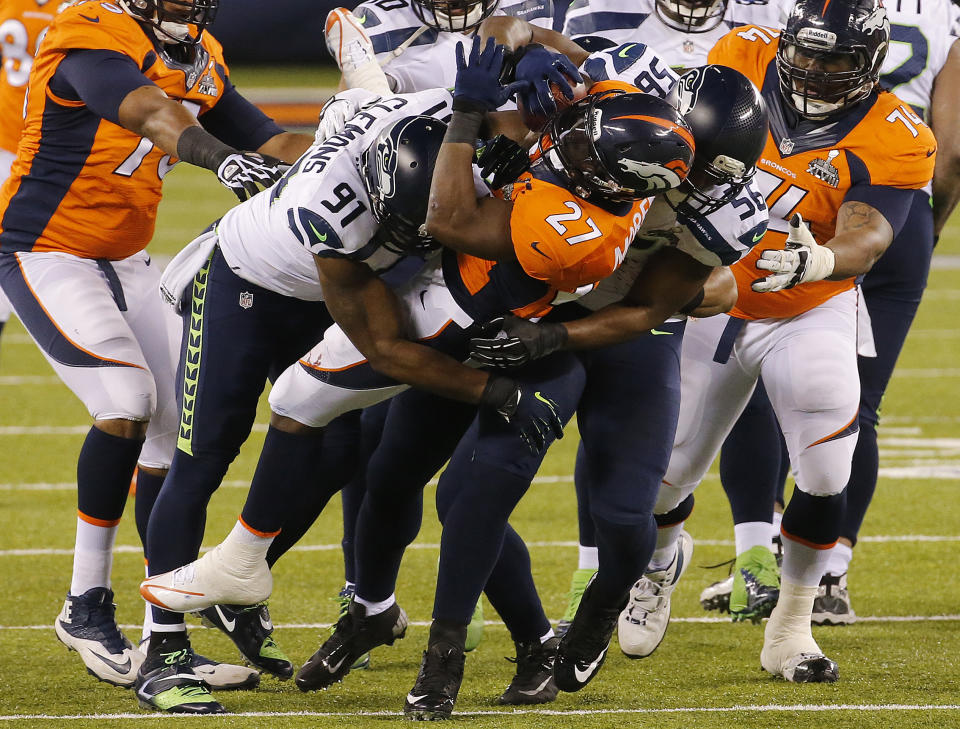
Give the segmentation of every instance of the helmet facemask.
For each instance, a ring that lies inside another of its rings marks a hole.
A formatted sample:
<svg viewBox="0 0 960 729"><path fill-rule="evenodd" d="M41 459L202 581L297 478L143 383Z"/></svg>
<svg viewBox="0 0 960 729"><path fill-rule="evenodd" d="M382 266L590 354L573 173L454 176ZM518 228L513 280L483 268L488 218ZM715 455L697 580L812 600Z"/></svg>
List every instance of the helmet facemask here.
<svg viewBox="0 0 960 729"><path fill-rule="evenodd" d="M687 177L677 189L666 191L665 196L672 207L677 208L684 203L702 215L709 215L737 198L753 178L756 172L756 167L746 168L743 162L725 155L718 155L714 160L705 164L701 164L699 158L695 158L693 167Z"/></svg>
<svg viewBox="0 0 960 729"><path fill-rule="evenodd" d="M445 32L461 32L473 29L478 26L497 9L500 0L411 0L411 6L417 16L422 23L434 29Z"/></svg>
<svg viewBox="0 0 960 729"><path fill-rule="evenodd" d="M688 33L702 33L710 31L721 23L727 7L727 0L656 0L655 7L658 16L668 27Z"/></svg>
<svg viewBox="0 0 960 729"><path fill-rule="evenodd" d="M125 11L139 21L149 25L153 30L158 41L165 44L193 46L199 43L204 29L214 21L220 0L119 0Z"/></svg>

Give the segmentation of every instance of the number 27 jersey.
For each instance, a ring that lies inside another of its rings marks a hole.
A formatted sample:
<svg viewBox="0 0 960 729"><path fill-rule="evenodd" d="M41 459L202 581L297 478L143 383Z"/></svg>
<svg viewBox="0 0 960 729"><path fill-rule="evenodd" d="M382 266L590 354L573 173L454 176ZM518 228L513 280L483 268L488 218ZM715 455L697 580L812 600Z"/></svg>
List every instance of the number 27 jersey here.
<svg viewBox="0 0 960 729"><path fill-rule="evenodd" d="M753 293L750 283L766 273L754 267L763 249L783 249L791 216L800 212L819 244L834 238L839 210L851 188L858 186L880 186L906 190L923 188L932 178L936 147L932 132L907 104L889 92L876 92L837 119L814 123L802 121L795 127L788 126L782 104L775 61L779 31L758 26L749 26L729 32L710 53L708 62L727 65L745 74L762 92L770 117L770 126L755 178L769 210L769 228L761 243L731 269L737 280L739 299L731 315L744 319L789 318L809 310L853 286L854 280L812 282L774 293Z"/></svg>

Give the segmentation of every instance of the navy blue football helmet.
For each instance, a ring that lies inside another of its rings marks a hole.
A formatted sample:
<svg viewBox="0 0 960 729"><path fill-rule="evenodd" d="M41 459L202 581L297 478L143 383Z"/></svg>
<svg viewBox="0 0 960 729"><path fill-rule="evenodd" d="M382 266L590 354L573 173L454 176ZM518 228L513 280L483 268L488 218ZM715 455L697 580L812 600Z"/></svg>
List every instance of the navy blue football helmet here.
<svg viewBox="0 0 960 729"><path fill-rule="evenodd" d="M173 45L196 45L200 41L204 29L214 21L220 0L120 0L120 4L131 16L153 29L158 41Z"/></svg>
<svg viewBox="0 0 960 729"><path fill-rule="evenodd" d="M781 94L785 103L806 119L821 120L837 114L867 98L876 86L889 43L890 27L886 12L880 0L797 0L790 13L779 40L776 62Z"/></svg>
<svg viewBox="0 0 960 729"><path fill-rule="evenodd" d="M371 203L371 211L380 226L375 239L387 249L402 255L424 254L438 247L434 239L426 234L425 226L432 175L446 129L445 123L429 116L412 116L402 118L384 129L373 143L363 152L361 161L364 185Z"/></svg>
<svg viewBox="0 0 960 729"><path fill-rule="evenodd" d="M736 198L756 173L756 164L764 148L768 132L768 119L766 106L758 90L746 76L731 68L720 65L708 65L692 69L683 75L668 96L667 101L676 108L692 130L696 146L696 154L690 174L675 193L668 193L667 200L683 197L686 202L704 214L709 214Z"/></svg>
<svg viewBox="0 0 960 729"><path fill-rule="evenodd" d="M499 4L499 0L411 0L411 6L420 21L425 25L436 30L450 32L462 32L476 27L496 10Z"/></svg>
<svg viewBox="0 0 960 729"><path fill-rule="evenodd" d="M614 201L638 200L677 187L686 178L693 160L695 143L691 130L675 108L662 99L648 94L609 90L587 95L552 117L541 134L539 148L542 160L553 173L562 180L570 191L586 199L597 197Z"/></svg>
<svg viewBox="0 0 960 729"><path fill-rule="evenodd" d="M669 27L688 33L702 33L711 30L719 25L725 14L729 0L656 0L655 5L656 13L663 23Z"/></svg>

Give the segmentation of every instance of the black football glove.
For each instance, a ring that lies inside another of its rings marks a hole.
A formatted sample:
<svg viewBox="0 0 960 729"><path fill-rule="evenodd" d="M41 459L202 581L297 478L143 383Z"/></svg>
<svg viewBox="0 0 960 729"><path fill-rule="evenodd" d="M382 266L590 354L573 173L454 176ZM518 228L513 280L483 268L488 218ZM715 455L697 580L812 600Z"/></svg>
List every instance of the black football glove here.
<svg viewBox="0 0 960 729"><path fill-rule="evenodd" d="M454 109L468 111L492 111L502 106L520 87L525 87L526 83L510 83L505 85L500 82L500 75L503 64L504 46L496 44L493 37L489 37L481 52L481 42L478 34L473 39L469 57L465 57L463 41L456 45L456 56L457 72L454 91Z"/></svg>
<svg viewBox="0 0 960 729"><path fill-rule="evenodd" d="M578 84L583 79L575 65L563 54L551 51L536 43L531 43L520 49L522 56L516 63L515 72L515 82L527 82L520 90L524 105L532 114L548 118L557 112L557 106L553 85L571 102L574 97L571 81Z"/></svg>
<svg viewBox="0 0 960 729"><path fill-rule="evenodd" d="M217 169L217 177L222 184L236 194L241 202L258 193L261 188L266 189L273 185L291 167L278 159L252 152L238 152L225 157Z"/></svg>
<svg viewBox="0 0 960 729"><path fill-rule="evenodd" d="M563 438L563 424L557 411L557 406L554 401L540 392L523 388L517 381L501 376L491 376L481 396L480 406L493 410L507 422L516 426L520 437L535 455L542 453L547 444L547 439L551 433L557 439Z"/></svg>
<svg viewBox="0 0 960 729"><path fill-rule="evenodd" d="M492 139L482 142L476 151L476 162L480 169L481 175L487 184L492 190L496 190L515 180L530 168L530 160L527 151L513 140L501 134Z"/></svg>
<svg viewBox="0 0 960 729"><path fill-rule="evenodd" d="M508 315L493 320L484 327L487 338L473 338L470 342L470 357L483 365L499 368L515 367L543 357L562 348L567 342L568 332L564 324L546 323L533 323L512 315Z"/></svg>

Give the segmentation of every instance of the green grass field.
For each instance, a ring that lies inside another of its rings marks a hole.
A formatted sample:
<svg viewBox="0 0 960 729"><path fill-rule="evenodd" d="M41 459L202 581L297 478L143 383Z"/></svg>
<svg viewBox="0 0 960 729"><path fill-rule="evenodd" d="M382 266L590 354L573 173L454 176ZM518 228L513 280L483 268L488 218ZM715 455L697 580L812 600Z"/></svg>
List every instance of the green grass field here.
<svg viewBox="0 0 960 729"><path fill-rule="evenodd" d="M733 556L731 518L715 475L698 491L698 507L687 527L698 542L692 566L675 594L672 625L658 653L643 661L629 661L614 649L598 678L582 693L565 695L545 708L513 712L495 704L513 673L513 646L489 606L487 634L479 649L470 655L457 709L460 724L481 727L741 727L960 727L960 578L953 568L960 554L960 509L956 502L960 463L960 332L955 313L960 297L960 225L955 224L942 239L929 289L884 404L881 480L857 550L849 583L860 622L850 627L814 629L823 649L840 663L841 681L834 685L794 685L771 679L759 669L762 627L730 623L702 612L696 599L701 589L726 573L699 568ZM322 693L301 694L294 685L266 677L258 690L219 694L232 717L190 718L157 715L139 710L132 693L94 681L56 639L52 626L69 584L75 517L75 461L90 420L81 404L60 384L19 325L14 323L3 334L0 361L0 576L0 722L15 727L302 727L380 727L394 722L416 674L429 620L438 552L439 527L428 506L424 529L405 562L398 596L416 625L396 646L375 651L372 670L351 673L344 683ZM297 549L278 564L271 608L279 642L299 665L315 650L336 610L332 599L342 582L338 502L334 502ZM512 521L530 545L537 580L549 616L560 617L575 558L576 525L572 478L576 436L574 429L549 454L540 477ZM232 202L210 173L180 166L169 177L153 254L171 255ZM143 604L136 590L143 571L131 502L120 532L114 572L118 617L130 637L138 638ZM253 434L210 506L206 545L223 539L239 511L263 436L263 427ZM237 660L237 653L223 635L197 627L192 639L199 652L225 660Z"/></svg>

